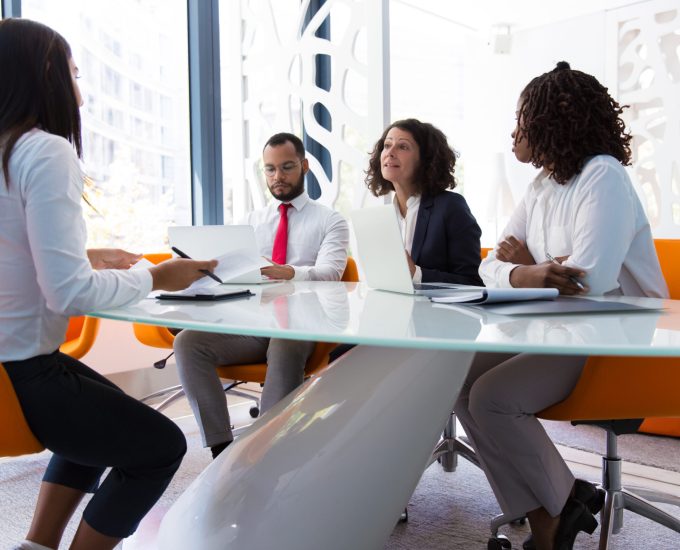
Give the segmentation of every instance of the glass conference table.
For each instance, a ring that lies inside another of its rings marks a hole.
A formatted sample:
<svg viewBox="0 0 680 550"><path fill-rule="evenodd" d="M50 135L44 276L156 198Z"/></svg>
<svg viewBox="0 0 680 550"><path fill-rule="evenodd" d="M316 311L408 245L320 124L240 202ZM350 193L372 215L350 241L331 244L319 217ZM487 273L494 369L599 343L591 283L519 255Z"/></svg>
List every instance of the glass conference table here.
<svg viewBox="0 0 680 550"><path fill-rule="evenodd" d="M509 316L492 314L478 308L436 306L423 298L371 290L358 283L299 282L253 287L254 297L215 303L143 301L133 306L93 313L96 317L212 332L359 344L261 417L205 469L168 511L159 530L158 547L167 550L194 548L211 549L382 549L420 478L445 425L475 352L518 352L655 356L680 356L680 302L629 298L621 300L664 309L640 312Z"/></svg>

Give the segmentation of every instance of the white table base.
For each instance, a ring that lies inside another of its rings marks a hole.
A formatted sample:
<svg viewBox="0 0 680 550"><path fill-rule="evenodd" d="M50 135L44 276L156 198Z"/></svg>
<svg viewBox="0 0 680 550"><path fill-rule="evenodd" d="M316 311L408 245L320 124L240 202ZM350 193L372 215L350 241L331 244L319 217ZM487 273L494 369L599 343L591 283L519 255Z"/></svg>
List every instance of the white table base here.
<svg viewBox="0 0 680 550"><path fill-rule="evenodd" d="M360 346L349 352L261 417L197 478L166 514L159 532L158 547L167 550L197 548L204 550L245 549L319 550L382 549L413 492L441 434L469 368L474 352L402 349Z"/></svg>

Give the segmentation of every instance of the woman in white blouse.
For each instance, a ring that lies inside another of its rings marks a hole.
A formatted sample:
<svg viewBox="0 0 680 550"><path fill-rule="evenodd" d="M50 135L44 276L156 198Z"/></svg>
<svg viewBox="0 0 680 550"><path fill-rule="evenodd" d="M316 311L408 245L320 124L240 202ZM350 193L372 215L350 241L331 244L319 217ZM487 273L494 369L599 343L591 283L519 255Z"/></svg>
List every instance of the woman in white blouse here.
<svg viewBox="0 0 680 550"><path fill-rule="evenodd" d="M554 70L533 79L519 96L516 128L513 134L513 151L518 160L542 168L514 212L500 242L479 267L486 286L507 287L554 287L564 295L586 294L667 297L667 289L656 257L649 223L624 166L630 164L630 137L620 117L622 109L595 78L560 62ZM459 399L454 409L471 441L504 513L511 517L528 516L532 532L524 547L545 550L572 548L578 531L592 532L597 524L594 515L601 508L604 495L591 484L575 479L534 414L568 396L578 380L586 359L580 356L477 354Z"/></svg>
<svg viewBox="0 0 680 550"><path fill-rule="evenodd" d="M6 19L0 22L0 143L0 361L8 372L27 421L38 440L53 453L43 479L33 519L27 537L17 549L57 549L68 520L86 492L93 492L70 548L91 550L110 549L133 532L143 516L160 497L179 465L187 447L183 435L174 423L152 409L125 395L121 390L88 367L58 351L71 315L81 315L96 309L124 306L147 296L152 289L181 290L203 275L199 269L213 270L216 263L176 259L150 269L127 270L140 256L115 249L85 250L86 232L81 210L83 178L78 158L82 149L79 110L81 98L76 81L77 71L67 42L49 27L28 20ZM112 471L100 482L100 477L108 466Z"/></svg>

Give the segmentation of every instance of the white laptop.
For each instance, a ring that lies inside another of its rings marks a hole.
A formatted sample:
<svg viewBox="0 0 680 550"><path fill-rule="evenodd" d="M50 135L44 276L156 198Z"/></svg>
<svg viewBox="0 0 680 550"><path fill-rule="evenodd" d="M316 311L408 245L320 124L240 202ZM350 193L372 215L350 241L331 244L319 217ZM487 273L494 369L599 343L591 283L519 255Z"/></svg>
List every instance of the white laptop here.
<svg viewBox="0 0 680 550"><path fill-rule="evenodd" d="M216 270L216 274L221 277L224 283L247 284L258 284L278 281L261 276L260 267L271 265L260 256L253 227L248 225L209 225L205 226L176 226L168 227L168 238L170 246L179 249L188 256L196 260L222 259Z"/></svg>
<svg viewBox="0 0 680 550"><path fill-rule="evenodd" d="M405 253L405 249L394 205L390 205L358 209L351 213L351 219L357 242L359 259L369 286L376 289L407 294L417 294L427 296L443 296L453 288L466 288L466 285L446 283L413 283Z"/></svg>

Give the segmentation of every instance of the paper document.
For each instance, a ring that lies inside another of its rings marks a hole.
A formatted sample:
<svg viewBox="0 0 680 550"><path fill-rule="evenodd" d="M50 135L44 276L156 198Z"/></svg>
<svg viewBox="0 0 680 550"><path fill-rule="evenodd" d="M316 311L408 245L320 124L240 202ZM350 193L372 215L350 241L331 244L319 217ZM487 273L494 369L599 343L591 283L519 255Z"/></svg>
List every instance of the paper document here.
<svg viewBox="0 0 680 550"><path fill-rule="evenodd" d="M134 264L129 268L130 270L147 269L154 267L155 264L154 264L145 258L141 258L139 261Z"/></svg>
<svg viewBox="0 0 680 550"><path fill-rule="evenodd" d="M265 260L260 256L254 255L252 251L247 249L237 249L226 253L215 258L219 263L213 272L225 283L228 283L240 280L247 275L252 274L261 279L260 268L271 264ZM200 288L210 288L219 284L209 277L203 277L192 284L187 290L192 290Z"/></svg>
<svg viewBox="0 0 680 550"><path fill-rule="evenodd" d="M432 297L431 300L436 303L451 304L486 304L506 302L513 302L537 300L554 300L558 295L558 290L553 288L480 288L476 289L453 289L445 296L440 296Z"/></svg>

